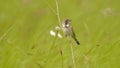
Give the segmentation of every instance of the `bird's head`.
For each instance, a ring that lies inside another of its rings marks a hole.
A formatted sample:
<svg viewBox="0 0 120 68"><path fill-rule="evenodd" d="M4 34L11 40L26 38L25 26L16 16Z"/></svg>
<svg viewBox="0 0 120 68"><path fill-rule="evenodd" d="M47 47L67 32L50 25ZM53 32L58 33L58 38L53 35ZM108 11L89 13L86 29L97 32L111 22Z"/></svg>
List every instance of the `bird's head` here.
<svg viewBox="0 0 120 68"><path fill-rule="evenodd" d="M65 20L62 25L62 26L66 28L70 27L70 24L71 20L69 19L65 19Z"/></svg>

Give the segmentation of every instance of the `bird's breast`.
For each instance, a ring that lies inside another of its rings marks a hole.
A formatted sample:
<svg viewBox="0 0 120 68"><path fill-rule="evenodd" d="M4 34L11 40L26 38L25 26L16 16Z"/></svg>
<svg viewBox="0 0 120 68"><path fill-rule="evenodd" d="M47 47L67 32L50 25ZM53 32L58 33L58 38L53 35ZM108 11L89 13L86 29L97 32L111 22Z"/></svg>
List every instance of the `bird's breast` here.
<svg viewBox="0 0 120 68"><path fill-rule="evenodd" d="M66 36L70 36L73 35L71 28L63 28L63 32L64 32Z"/></svg>

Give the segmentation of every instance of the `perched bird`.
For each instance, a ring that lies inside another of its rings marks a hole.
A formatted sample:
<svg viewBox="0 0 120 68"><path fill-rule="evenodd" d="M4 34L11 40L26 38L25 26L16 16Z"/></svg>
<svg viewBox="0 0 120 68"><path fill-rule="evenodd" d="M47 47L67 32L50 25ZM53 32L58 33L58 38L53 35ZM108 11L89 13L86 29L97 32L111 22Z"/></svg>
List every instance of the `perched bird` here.
<svg viewBox="0 0 120 68"><path fill-rule="evenodd" d="M80 45L79 41L77 39L74 31L72 26L71 25L71 20L69 19L65 19L62 23L62 29L66 37L72 37L75 41L77 44L78 45Z"/></svg>

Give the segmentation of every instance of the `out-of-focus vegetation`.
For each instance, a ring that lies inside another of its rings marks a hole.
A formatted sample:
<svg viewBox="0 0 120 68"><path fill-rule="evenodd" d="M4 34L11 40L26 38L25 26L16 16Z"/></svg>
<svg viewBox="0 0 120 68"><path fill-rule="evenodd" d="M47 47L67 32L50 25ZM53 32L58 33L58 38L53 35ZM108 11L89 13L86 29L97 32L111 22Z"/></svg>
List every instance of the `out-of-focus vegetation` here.
<svg viewBox="0 0 120 68"><path fill-rule="evenodd" d="M49 34L50 30L53 30L56 25L58 25L58 20L56 14L56 9L55 0L1 0L0 3L0 68L69 68L73 67L71 56L71 52L69 44L61 31L63 37L62 39L53 37ZM72 19L72 24L73 26L77 36L81 44L80 46L76 46L75 42L73 42L73 47L75 59L76 67L79 68L120 68L120 37L120 1L118 0L66 0L58 0L59 4L59 7L60 15L62 22L65 18L69 18ZM62 52L62 57L61 54L61 50Z"/></svg>

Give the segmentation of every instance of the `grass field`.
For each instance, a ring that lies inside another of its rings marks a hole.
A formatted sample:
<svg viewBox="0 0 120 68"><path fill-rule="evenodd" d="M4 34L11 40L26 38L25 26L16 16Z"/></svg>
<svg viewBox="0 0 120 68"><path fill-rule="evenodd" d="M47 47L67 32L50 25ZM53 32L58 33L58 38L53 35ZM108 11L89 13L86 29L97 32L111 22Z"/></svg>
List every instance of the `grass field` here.
<svg viewBox="0 0 120 68"><path fill-rule="evenodd" d="M71 50L69 44L62 31L59 32L62 34L63 38L54 37L50 35L50 30L54 30L57 25L59 25L59 24L56 13L56 4L55 0L1 0L0 3L0 68L74 68L74 66L72 62ZM72 24L76 33L77 37L81 44L80 46L77 46L73 40L72 45L74 53L74 57L76 68L120 68L120 15L120 5L119 0L58 0L60 16L62 21L67 18L69 18L72 20Z"/></svg>

